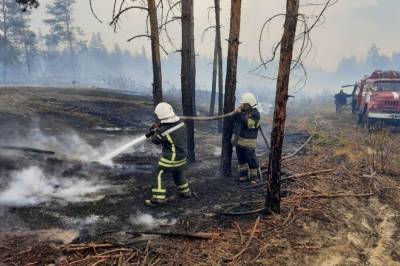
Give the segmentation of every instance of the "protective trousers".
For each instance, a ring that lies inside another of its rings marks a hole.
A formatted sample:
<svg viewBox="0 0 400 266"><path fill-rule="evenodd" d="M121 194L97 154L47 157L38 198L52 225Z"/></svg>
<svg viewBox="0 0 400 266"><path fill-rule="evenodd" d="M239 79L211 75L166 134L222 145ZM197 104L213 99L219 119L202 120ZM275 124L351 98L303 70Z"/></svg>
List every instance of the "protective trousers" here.
<svg viewBox="0 0 400 266"><path fill-rule="evenodd" d="M247 181L248 180L253 181L257 179L259 174L259 164L256 156L255 149L256 148L247 148L239 146L236 146L236 151L238 160L239 174L239 180L243 181Z"/></svg>
<svg viewBox="0 0 400 266"><path fill-rule="evenodd" d="M185 179L183 175L183 167L179 167L169 168L159 166L156 170L156 181L153 187L152 192L152 201L162 202L166 201L167 192L166 188L164 184L164 178L169 175L170 176L172 175L175 184L178 188L180 195L185 196L190 195L190 191L189 184Z"/></svg>

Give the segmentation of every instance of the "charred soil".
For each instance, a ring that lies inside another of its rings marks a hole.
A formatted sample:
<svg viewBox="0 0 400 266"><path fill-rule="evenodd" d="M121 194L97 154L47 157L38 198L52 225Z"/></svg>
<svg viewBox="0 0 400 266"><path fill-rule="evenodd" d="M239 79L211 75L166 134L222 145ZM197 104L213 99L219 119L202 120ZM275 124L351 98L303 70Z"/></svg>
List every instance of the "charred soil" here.
<svg viewBox="0 0 400 266"><path fill-rule="evenodd" d="M22 143L26 145L42 143L41 149L56 150L54 156L21 151L0 151L0 165L1 171L0 194L9 188L16 171L35 166L40 168L44 176L57 177L54 190L35 202L17 204L5 203L0 206L0 262L19 265L36 264L74 265L139 263L146 264L213 264L328 265L395 265L400 263L400 215L400 182L395 159L390 166L371 168L371 160L377 160L378 146L374 147L367 140L372 137L366 130L356 126L350 113L338 118L329 110L314 109L292 117L288 123L285 146L285 154L293 152L313 133L311 141L301 152L283 161L285 176L282 187L282 213L273 215L256 214L233 216L231 212L243 212L262 208L265 195L265 185L252 186L221 177L218 173L220 138L213 123L196 123L196 138L198 161L187 169L186 173L195 196L184 200L175 196L175 189L170 179L166 180L171 198L168 206L157 208L144 207L143 200L150 196L153 166L157 162L158 151L148 143L116 158L114 167L107 167L69 155L67 146L99 147L105 139L116 141L144 133L152 120L152 104L150 98L119 94L113 91L99 90L10 88L0 90L1 143L16 146L38 132L45 140L56 139L61 135L70 134L79 138L61 138L70 142L63 146L48 145L46 141ZM65 192L70 184L66 180L102 187L75 201ZM258 153L262 162L266 161L265 147L260 144ZM390 134L398 144L399 135Z"/></svg>

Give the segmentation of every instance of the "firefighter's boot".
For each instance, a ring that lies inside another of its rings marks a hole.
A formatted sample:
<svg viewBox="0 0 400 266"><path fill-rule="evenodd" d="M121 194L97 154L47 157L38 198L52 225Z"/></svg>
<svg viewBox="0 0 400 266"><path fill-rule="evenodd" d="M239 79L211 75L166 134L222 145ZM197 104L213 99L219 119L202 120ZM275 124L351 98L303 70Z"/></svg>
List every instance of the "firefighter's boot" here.
<svg viewBox="0 0 400 266"><path fill-rule="evenodd" d="M253 168L255 169L250 169L249 172L249 179L252 184L254 184L260 179L259 174L259 168Z"/></svg>
<svg viewBox="0 0 400 266"><path fill-rule="evenodd" d="M241 182L249 181L248 180L248 164L239 164L238 168L239 176L238 180Z"/></svg>
<svg viewBox="0 0 400 266"><path fill-rule="evenodd" d="M183 198L190 198L192 195L189 185L190 184L186 182L186 183L182 184L184 185L180 185L178 186L179 192L179 196Z"/></svg>
<svg viewBox="0 0 400 266"><path fill-rule="evenodd" d="M164 199L160 199L152 197L153 198L145 200L144 204L147 206L154 207L158 206L162 206L166 204L167 200L166 198Z"/></svg>

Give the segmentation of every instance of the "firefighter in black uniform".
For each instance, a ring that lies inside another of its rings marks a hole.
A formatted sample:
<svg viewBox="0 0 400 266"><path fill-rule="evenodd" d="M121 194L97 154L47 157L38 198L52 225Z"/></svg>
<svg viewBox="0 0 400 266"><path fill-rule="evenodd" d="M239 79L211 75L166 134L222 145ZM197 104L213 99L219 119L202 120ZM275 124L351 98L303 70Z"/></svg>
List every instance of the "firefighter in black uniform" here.
<svg viewBox="0 0 400 266"><path fill-rule="evenodd" d="M152 190L152 198L145 201L145 204L149 206L154 206L166 204L167 199L167 193L166 188L163 183L163 179L168 175L172 175L175 185L178 187L180 196L187 198L191 196L189 184L185 179L183 175L183 168L186 164L186 152L187 140L186 129L184 123L180 121L179 117L175 115L172 107L168 103L162 102L156 106L155 111L156 116L160 121L160 125L156 124L151 127L147 137L150 137L153 143L157 145L162 145L162 157L160 158L156 172L155 184Z"/></svg>
<svg viewBox="0 0 400 266"><path fill-rule="evenodd" d="M339 90L341 91L333 97L335 97L336 113L339 114L342 112L342 108L347 105L347 98L353 96L350 94L345 94L343 90Z"/></svg>
<svg viewBox="0 0 400 266"><path fill-rule="evenodd" d="M257 101L255 97L252 93L244 93L240 100L240 106L236 109L237 113L234 119L235 128L233 144L236 146L236 150L238 161L239 181L246 181L255 182L259 177L259 164L256 155L256 145L260 119L260 115L257 109Z"/></svg>

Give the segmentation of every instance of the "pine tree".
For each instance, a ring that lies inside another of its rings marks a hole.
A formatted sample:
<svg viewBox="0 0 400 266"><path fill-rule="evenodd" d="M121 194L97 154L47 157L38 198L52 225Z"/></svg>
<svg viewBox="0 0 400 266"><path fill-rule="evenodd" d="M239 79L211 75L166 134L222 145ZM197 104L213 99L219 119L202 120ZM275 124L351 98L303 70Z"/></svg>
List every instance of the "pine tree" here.
<svg viewBox="0 0 400 266"><path fill-rule="evenodd" d="M224 113L228 113L234 110L236 97L235 99L237 76L237 65L239 48L239 44L241 13L241 0L231 0L231 6L230 29L228 45L227 67L225 83L224 108ZM233 129L233 117L226 117L223 122L223 132L222 145L221 166L223 174L225 177L231 176L232 145L231 141Z"/></svg>
<svg viewBox="0 0 400 266"><path fill-rule="evenodd" d="M2 48L0 52L0 61L3 67L3 81L7 80L8 69L17 68L23 61L25 56L25 62L27 62L27 67L29 74L31 71L31 58L36 44L35 35L29 28L29 18L30 14L29 10L24 13L14 0L1 0L0 5L1 5L0 18L0 33L1 35L0 44Z"/></svg>
<svg viewBox="0 0 400 266"><path fill-rule="evenodd" d="M76 51L83 46L83 42L78 39L78 36L82 34L81 30L77 27L73 26L73 6L76 1L74 0L53 0L55 1L51 4L46 5L47 12L50 18L43 21L48 25L50 29L49 33L46 37L46 42L48 46L56 50L67 51L73 75L76 75L77 69L77 64Z"/></svg>
<svg viewBox="0 0 400 266"><path fill-rule="evenodd" d="M188 116L196 116L195 86L196 76L195 54L194 41L194 13L193 0L185 0L181 2L182 18L182 29L181 70L181 80L182 102L183 115ZM194 128L194 122L190 120L186 121L187 133L187 156L189 162L195 162L195 151Z"/></svg>

